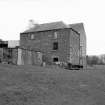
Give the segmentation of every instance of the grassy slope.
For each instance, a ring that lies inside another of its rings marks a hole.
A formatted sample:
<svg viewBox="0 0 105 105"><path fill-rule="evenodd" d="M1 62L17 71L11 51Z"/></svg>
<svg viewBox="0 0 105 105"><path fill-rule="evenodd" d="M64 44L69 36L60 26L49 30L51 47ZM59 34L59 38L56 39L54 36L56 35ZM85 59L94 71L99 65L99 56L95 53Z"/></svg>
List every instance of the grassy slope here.
<svg viewBox="0 0 105 105"><path fill-rule="evenodd" d="M0 105L105 105L105 71L103 70L99 70L89 71L91 70L83 71L84 70L78 71L74 71L58 69L50 69L38 67L22 67L10 66L0 65Z"/></svg>

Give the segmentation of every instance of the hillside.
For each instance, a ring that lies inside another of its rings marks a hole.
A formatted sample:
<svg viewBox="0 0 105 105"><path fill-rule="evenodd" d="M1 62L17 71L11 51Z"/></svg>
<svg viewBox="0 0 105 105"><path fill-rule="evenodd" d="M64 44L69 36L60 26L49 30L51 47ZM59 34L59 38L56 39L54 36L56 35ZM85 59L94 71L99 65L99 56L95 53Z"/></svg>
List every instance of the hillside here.
<svg viewBox="0 0 105 105"><path fill-rule="evenodd" d="M105 70L84 70L75 71L59 69L57 67L56 71L55 69L36 67L30 66L19 66L21 67L16 66L4 65L0 65L0 105L104 105L105 103Z"/></svg>

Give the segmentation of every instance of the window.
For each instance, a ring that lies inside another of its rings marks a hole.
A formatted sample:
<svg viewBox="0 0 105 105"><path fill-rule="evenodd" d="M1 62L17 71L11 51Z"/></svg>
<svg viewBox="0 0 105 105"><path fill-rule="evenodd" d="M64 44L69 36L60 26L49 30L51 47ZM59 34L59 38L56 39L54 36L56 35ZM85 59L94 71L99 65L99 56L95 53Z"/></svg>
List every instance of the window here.
<svg viewBox="0 0 105 105"><path fill-rule="evenodd" d="M57 32L54 32L54 38L57 39Z"/></svg>
<svg viewBox="0 0 105 105"><path fill-rule="evenodd" d="M54 57L53 60L53 62L58 62L58 57Z"/></svg>
<svg viewBox="0 0 105 105"><path fill-rule="evenodd" d="M34 39L34 34L31 34L31 39Z"/></svg>
<svg viewBox="0 0 105 105"><path fill-rule="evenodd" d="M58 48L58 42L54 42L53 45L53 50L57 50Z"/></svg>

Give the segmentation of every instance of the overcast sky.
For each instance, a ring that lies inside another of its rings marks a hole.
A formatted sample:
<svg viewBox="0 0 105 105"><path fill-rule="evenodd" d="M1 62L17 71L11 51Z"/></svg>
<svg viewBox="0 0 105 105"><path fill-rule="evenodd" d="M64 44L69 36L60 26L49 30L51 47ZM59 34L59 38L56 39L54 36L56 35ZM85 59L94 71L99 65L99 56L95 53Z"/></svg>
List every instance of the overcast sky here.
<svg viewBox="0 0 105 105"><path fill-rule="evenodd" d="M0 0L0 38L4 40L19 40L20 31L21 32L22 32L28 27L28 23L30 19L32 19L37 23L42 23L58 21L63 21L69 24L72 23L78 23L83 22L85 26L85 29L87 37L87 54L92 55L105 54L105 14L104 12L105 8L105 4L104 0Z"/></svg>

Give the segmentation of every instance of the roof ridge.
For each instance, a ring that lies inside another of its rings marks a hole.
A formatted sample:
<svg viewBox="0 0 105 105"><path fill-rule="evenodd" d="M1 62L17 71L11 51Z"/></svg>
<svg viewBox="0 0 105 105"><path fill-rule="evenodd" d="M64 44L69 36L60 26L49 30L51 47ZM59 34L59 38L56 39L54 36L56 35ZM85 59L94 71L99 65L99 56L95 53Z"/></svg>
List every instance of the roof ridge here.
<svg viewBox="0 0 105 105"><path fill-rule="evenodd" d="M56 22L51 22L41 23L43 24L47 24L58 23L65 23L62 21L54 21Z"/></svg>
<svg viewBox="0 0 105 105"><path fill-rule="evenodd" d="M65 28L69 28L69 25L68 25L62 21L55 21L57 22L52 22L48 23L38 24L38 26L31 28L23 32L24 33L31 32L35 32L48 30L57 29Z"/></svg>

